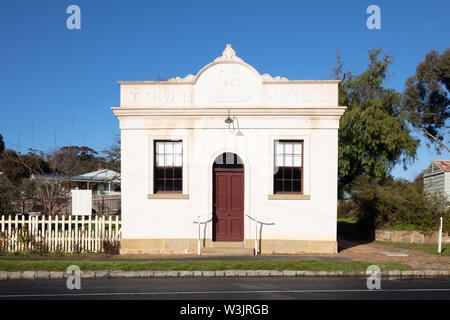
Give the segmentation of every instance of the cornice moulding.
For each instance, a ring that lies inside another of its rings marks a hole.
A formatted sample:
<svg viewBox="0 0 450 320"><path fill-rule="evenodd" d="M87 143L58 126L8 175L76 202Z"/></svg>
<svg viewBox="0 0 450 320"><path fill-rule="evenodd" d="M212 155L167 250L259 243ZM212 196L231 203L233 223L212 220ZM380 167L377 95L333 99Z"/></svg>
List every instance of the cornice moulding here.
<svg viewBox="0 0 450 320"><path fill-rule="evenodd" d="M307 108L303 107L293 108L264 108L258 107L250 108L227 108L225 107L215 108L137 108L112 107L111 108L116 116L199 116L225 116L228 109L229 109L234 116L265 116L269 115L274 116L284 116L288 115L297 116L341 116L345 111L347 107L340 106L338 107L323 107Z"/></svg>
<svg viewBox="0 0 450 320"><path fill-rule="evenodd" d="M179 78L182 80L164 81L118 81L117 83L120 85L192 85L196 82L192 80L184 80L187 78ZM261 83L266 84L339 84L342 80L283 80L265 80ZM176 79L175 77L171 79Z"/></svg>

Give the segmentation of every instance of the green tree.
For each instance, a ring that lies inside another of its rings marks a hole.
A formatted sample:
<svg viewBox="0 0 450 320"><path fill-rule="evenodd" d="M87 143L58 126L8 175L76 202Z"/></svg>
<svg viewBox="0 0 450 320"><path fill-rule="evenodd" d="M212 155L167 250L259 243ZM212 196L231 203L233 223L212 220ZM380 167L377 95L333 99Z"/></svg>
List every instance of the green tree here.
<svg viewBox="0 0 450 320"><path fill-rule="evenodd" d="M423 175L420 175L412 182L401 179L388 178L380 184L373 178L365 176L359 177L355 180L355 190L353 194L353 198L357 207L357 214L359 227L363 230L371 230L382 227L393 227L398 226L403 228L406 226L417 228L421 230L435 230L440 217L444 217L444 231L449 230L450 226L448 222L450 215L450 203L447 197L442 194L437 194L429 195L424 192L424 188Z"/></svg>
<svg viewBox="0 0 450 320"><path fill-rule="evenodd" d="M407 79L405 84L405 88L402 99L403 110L407 116L407 119L414 128L422 132L429 141L433 143L439 153L442 147L450 152L450 148L445 143L444 138L445 132L449 127L445 125L450 115L449 107L450 103L449 95L450 89L450 47L440 55L438 51L432 50L426 55L424 60L417 66L415 75Z"/></svg>
<svg viewBox="0 0 450 320"><path fill-rule="evenodd" d="M339 86L339 105L348 106L340 121L339 142L339 187L340 193L351 188L352 183L356 177L366 175L374 178L378 181L385 179L394 165L403 162L404 166L414 159L419 142L411 137L407 123L401 112L401 94L392 89L384 88L384 83L388 77L388 69L392 61L392 56L388 55L380 56L381 49L369 50L369 63L367 70L356 76L349 72L342 73L342 63L338 54L337 78L342 80Z"/></svg>

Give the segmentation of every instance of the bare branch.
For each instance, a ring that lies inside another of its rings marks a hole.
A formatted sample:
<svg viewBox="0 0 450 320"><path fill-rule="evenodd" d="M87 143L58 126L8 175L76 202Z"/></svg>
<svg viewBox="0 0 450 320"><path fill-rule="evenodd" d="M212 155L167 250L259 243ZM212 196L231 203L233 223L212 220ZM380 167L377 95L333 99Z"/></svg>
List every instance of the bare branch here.
<svg viewBox="0 0 450 320"><path fill-rule="evenodd" d="M426 129L422 128L420 130L427 136L429 137L438 143L449 152L450 152L449 146L448 148L441 140L440 140L428 132Z"/></svg>

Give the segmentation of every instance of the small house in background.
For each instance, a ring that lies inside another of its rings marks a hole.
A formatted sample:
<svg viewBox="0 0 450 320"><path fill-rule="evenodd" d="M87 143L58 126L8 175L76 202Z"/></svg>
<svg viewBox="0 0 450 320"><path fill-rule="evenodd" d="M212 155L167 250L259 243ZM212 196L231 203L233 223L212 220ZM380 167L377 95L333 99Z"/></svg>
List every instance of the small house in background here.
<svg viewBox="0 0 450 320"><path fill-rule="evenodd" d="M102 194L111 195L120 194L120 174L112 170L106 169L101 169L99 170L71 177L70 180L78 183L80 189L92 189L94 194Z"/></svg>
<svg viewBox="0 0 450 320"><path fill-rule="evenodd" d="M48 174L40 175L32 174L30 179L41 179L49 183L64 180L62 181L69 184L61 189L69 199L65 206L57 211L58 214L69 215L73 213L72 206L72 189L81 191L92 190L91 197L91 206L92 210L82 211L85 215L89 212L97 214L104 214L108 215L119 214L121 210L120 174L112 170L106 169L99 169L99 170L75 176L71 176L58 174ZM34 203L31 199L21 210L21 214L30 213L37 215L41 214L41 208L34 208ZM85 207L86 200L78 200L78 196L76 201L79 204L74 208L77 213L79 211L80 201L83 203L82 207Z"/></svg>
<svg viewBox="0 0 450 320"><path fill-rule="evenodd" d="M424 188L427 193L432 194L439 194L437 193L446 194L450 201L450 160L433 160L430 165L427 169L424 174Z"/></svg>

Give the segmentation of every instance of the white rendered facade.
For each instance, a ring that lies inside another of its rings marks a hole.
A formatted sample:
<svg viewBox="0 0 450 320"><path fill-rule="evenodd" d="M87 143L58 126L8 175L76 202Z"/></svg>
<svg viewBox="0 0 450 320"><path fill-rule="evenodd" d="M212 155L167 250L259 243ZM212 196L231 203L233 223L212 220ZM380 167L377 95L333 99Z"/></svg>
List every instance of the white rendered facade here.
<svg viewBox="0 0 450 320"><path fill-rule="evenodd" d="M121 188L122 192L122 253L191 253L197 251L198 226L193 223L200 215L204 221L214 212L214 160L223 153L235 153L243 163L243 235L242 246L254 248L255 224L247 215L272 223L263 227L260 250L264 253L287 253L336 252L337 186L338 136L339 120L346 107L338 107L338 81L295 81L259 74L255 69L238 58L231 46L227 46L222 56L202 69L197 74L162 82L120 82L121 92L120 107L112 109L120 122L122 154ZM301 192L274 193L275 143L279 141L298 141L302 142ZM155 146L157 141L182 141L182 190L177 193L157 192L155 185ZM202 246L211 246L214 241L214 230L211 222L201 227ZM235 120L232 125L224 123L229 113Z"/></svg>

